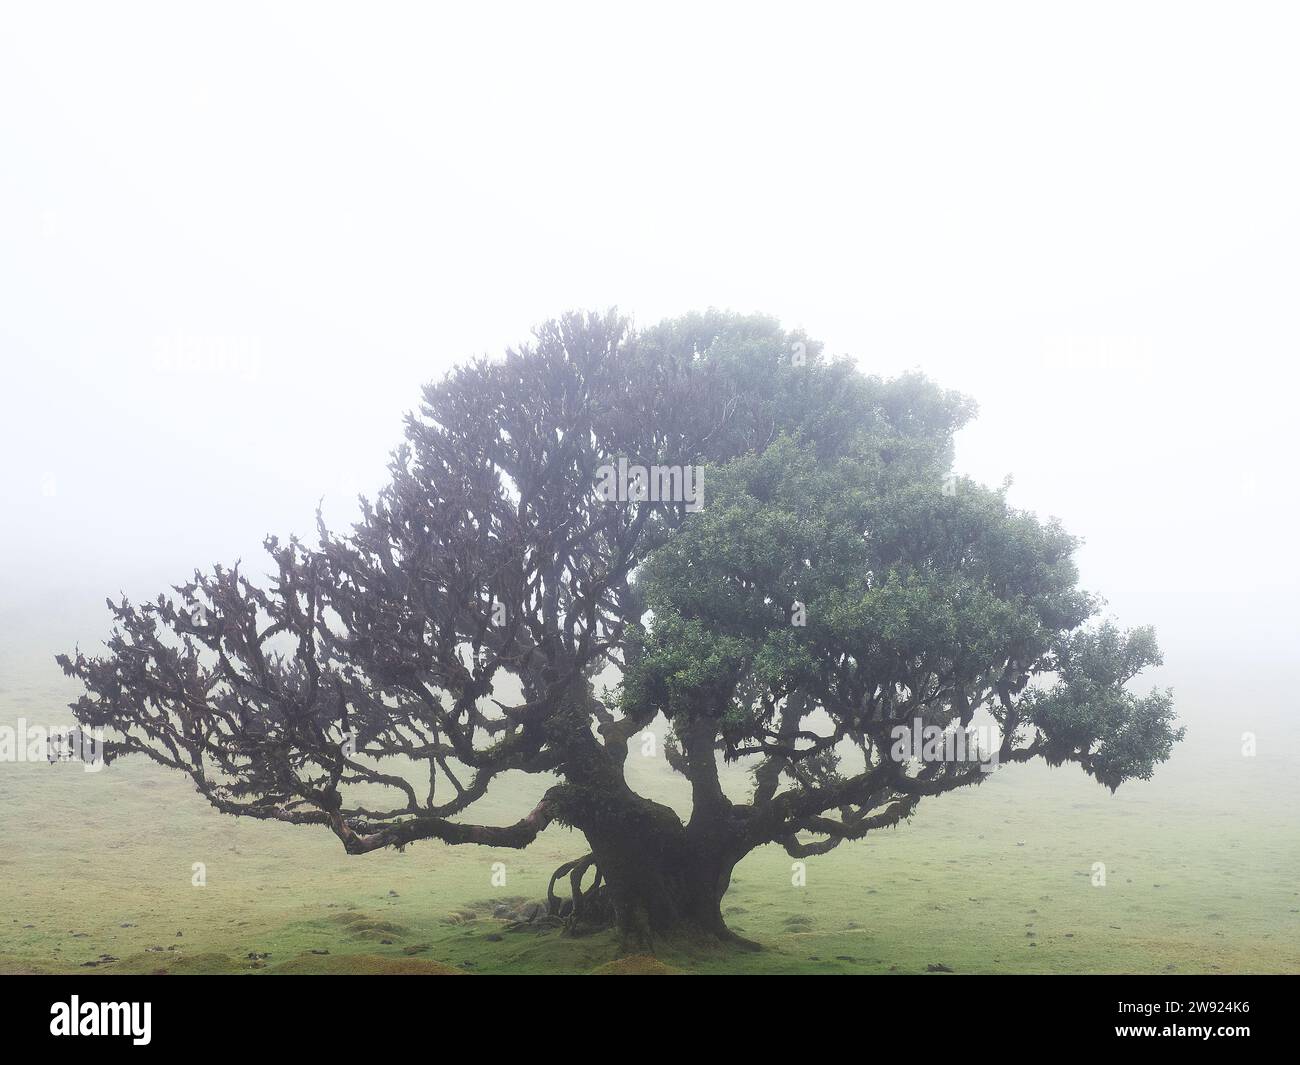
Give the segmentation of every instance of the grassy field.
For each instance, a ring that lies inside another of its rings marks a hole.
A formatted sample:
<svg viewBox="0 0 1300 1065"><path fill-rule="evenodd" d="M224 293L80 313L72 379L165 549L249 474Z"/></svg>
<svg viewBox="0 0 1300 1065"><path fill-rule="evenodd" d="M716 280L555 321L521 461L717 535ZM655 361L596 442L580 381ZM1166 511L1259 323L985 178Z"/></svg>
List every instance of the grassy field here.
<svg viewBox="0 0 1300 1065"><path fill-rule="evenodd" d="M806 887L792 886L790 857L775 847L756 852L742 863L724 905L731 925L766 948L758 953L668 953L660 961L681 972L914 974L942 964L957 973L1300 972L1300 798L1293 769L1298 729L1284 714L1284 684L1258 681L1260 691L1171 675L1190 736L1152 782L1127 784L1114 797L1073 768L1010 767L975 789L929 801L909 823L808 861ZM510 931L491 915L494 898L540 898L556 865L586 850L580 836L554 828L524 853L428 843L397 851L350 858L326 831L252 822L218 815L182 779L129 759L94 775L77 766L0 762L0 972L234 972L587 973L608 966L617 956L611 936L571 939L554 932ZM71 642L57 616L35 625L10 613L0 619L0 725L71 722L64 705L76 694L51 659ZM638 788L681 807L685 792L661 759L634 753L629 761ZM485 820L512 821L541 790L538 780L507 781L485 806ZM1242 757L1241 732L1258 730L1259 754ZM494 862L506 863L506 887L490 884ZM191 884L196 861L206 865L206 887ZM1096 862L1106 863L1105 887L1092 885Z"/></svg>

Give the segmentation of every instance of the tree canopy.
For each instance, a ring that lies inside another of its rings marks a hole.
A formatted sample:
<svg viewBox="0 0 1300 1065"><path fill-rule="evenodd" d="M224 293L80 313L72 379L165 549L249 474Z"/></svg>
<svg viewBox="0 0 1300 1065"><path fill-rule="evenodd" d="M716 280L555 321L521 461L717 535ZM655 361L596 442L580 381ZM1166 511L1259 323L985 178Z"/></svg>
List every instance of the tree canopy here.
<svg viewBox="0 0 1300 1065"><path fill-rule="evenodd" d="M211 805L227 813L328 827L351 854L428 839L524 848L553 821L581 830L591 851L556 871L572 884L564 912L574 929L614 921L631 948L680 931L732 939L718 907L735 864L754 847L777 841L796 857L817 853L908 816L922 798L981 781L994 760L1074 762L1106 786L1149 776L1179 737L1168 692L1135 695L1129 682L1160 657L1152 631L1094 623L1099 603L1079 588L1070 535L1008 505L1005 495L952 475L953 435L975 412L971 402L915 374L889 381L867 375L768 318L704 312L638 331L617 314L569 314L538 329L533 344L462 365L426 390L390 466L391 479L345 534L319 524L315 544L267 539L272 575L258 583L240 566L217 566L150 602L108 601L115 623L104 655L59 656L87 690L73 707L81 725L108 730L105 760L136 753L187 774ZM624 771L630 740L663 713L673 728L668 761L691 784L689 819L632 791ZM917 721L951 736L986 719L995 732L982 760L897 756L896 730ZM494 781L510 771L546 775L542 800L509 825L485 824L472 815ZM596 491L612 470L666 471L667 493ZM727 791L721 767L740 759L753 769L749 795ZM613 668L621 678L610 698L596 691L597 676ZM684 469L704 496L682 495Z"/></svg>

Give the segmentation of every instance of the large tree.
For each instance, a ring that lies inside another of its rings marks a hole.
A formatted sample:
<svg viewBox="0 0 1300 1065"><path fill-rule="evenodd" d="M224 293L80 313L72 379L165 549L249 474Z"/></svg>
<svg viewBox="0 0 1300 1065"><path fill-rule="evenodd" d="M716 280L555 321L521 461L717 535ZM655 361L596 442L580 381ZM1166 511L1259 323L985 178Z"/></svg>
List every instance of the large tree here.
<svg viewBox="0 0 1300 1065"><path fill-rule="evenodd" d="M72 707L82 726L107 730L106 759L137 753L187 775L219 811L331 829L352 855L423 840L524 848L553 821L581 831L591 850L556 871L551 896L576 931L612 922L631 951L676 933L734 941L719 911L734 865L752 849L773 841L800 857L908 817L922 798L983 780L987 764L897 750L898 730L919 722L950 734L994 722L996 761L1074 761L1107 786L1150 774L1178 738L1168 694L1133 695L1127 683L1159 655L1151 633L1089 624L1097 604L1078 588L1070 536L1008 506L1003 495L950 476L953 434L973 412L968 401L915 375L887 381L865 375L769 319L706 313L636 332L618 315L570 315L539 328L534 344L462 366L428 389L391 464L391 481L343 536L319 526L317 543L266 541L275 574L261 585L235 567L216 567L148 603L108 602L115 620L105 655L59 657L87 691ZM624 772L630 742L662 713L671 723L668 761L691 785L690 818L632 791ZM509 771L546 775L542 800L509 825L478 823L471 808ZM748 795L724 786L730 760L753 767ZM609 492L610 474L639 468L644 477ZM596 680L613 668L619 680L610 698ZM566 876L570 900L553 894Z"/></svg>

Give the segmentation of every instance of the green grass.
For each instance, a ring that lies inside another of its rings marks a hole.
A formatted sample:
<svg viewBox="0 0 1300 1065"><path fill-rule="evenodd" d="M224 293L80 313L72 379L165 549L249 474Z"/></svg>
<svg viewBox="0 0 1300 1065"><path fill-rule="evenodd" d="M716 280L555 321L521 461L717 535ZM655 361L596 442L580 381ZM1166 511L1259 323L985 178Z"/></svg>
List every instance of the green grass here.
<svg viewBox="0 0 1300 1065"><path fill-rule="evenodd" d="M1127 784L1113 797L1074 768L1010 767L975 789L923 803L913 821L807 862L807 886L792 886L790 857L770 846L742 862L724 904L730 925L765 948L759 953L667 950L659 960L683 972L808 973L917 973L940 963L959 973L1300 972L1300 840L1294 779L1288 765L1296 730L1278 714L1262 732L1259 757L1240 757L1240 725L1225 722L1223 694L1209 681L1180 689L1180 708L1195 722L1190 736L1152 782ZM580 836L554 827L524 853L428 843L397 851L349 858L328 832L219 816L179 777L130 759L93 775L74 765L0 763L0 972L229 972L586 973L618 957L612 935L575 939L553 932L507 931L486 903L495 896L542 897L552 869L586 849ZM14 630L0 652L0 724L71 721L63 705L76 693L41 648ZM660 758L640 758L638 744L629 761L636 786L680 806L684 790ZM542 782L509 779L485 806L484 818L503 824L536 798ZM491 886L493 862L505 862L507 886ZM206 864L207 887L191 886L194 862ZM1091 883L1093 862L1106 863L1106 887Z"/></svg>

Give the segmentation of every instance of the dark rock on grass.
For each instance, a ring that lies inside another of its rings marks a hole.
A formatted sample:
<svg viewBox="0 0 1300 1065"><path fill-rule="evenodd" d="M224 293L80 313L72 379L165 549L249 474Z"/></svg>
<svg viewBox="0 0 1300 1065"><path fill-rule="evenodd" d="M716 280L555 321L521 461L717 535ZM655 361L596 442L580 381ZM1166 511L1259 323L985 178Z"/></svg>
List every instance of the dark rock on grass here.
<svg viewBox="0 0 1300 1065"><path fill-rule="evenodd" d="M945 964L941 963L933 963L926 966L926 971L932 973L954 973L953 969Z"/></svg>
<svg viewBox="0 0 1300 1065"><path fill-rule="evenodd" d="M112 955L102 954L96 959L88 961L82 963L82 967L96 967L100 965L109 964L120 960Z"/></svg>
<svg viewBox="0 0 1300 1065"><path fill-rule="evenodd" d="M327 955L331 952L327 949L314 949L309 952L314 955Z"/></svg>
<svg viewBox="0 0 1300 1065"><path fill-rule="evenodd" d="M506 932L531 932L539 934L564 927L564 920L557 916L543 914L531 920L519 920L509 923L505 927Z"/></svg>
<svg viewBox="0 0 1300 1065"><path fill-rule="evenodd" d="M571 900L562 900L560 914L556 916L551 915L547 904L543 901L530 901L520 904L512 910L508 910L504 919L508 921L506 931L528 930L540 931L564 925L563 918L572 912Z"/></svg>
<svg viewBox="0 0 1300 1065"><path fill-rule="evenodd" d="M247 958L251 960L257 960L269 958L272 955L268 952L259 952L254 951L246 953Z"/></svg>
<svg viewBox="0 0 1300 1065"><path fill-rule="evenodd" d="M504 936L498 933L489 933L483 938L489 942L499 942L504 940Z"/></svg>

